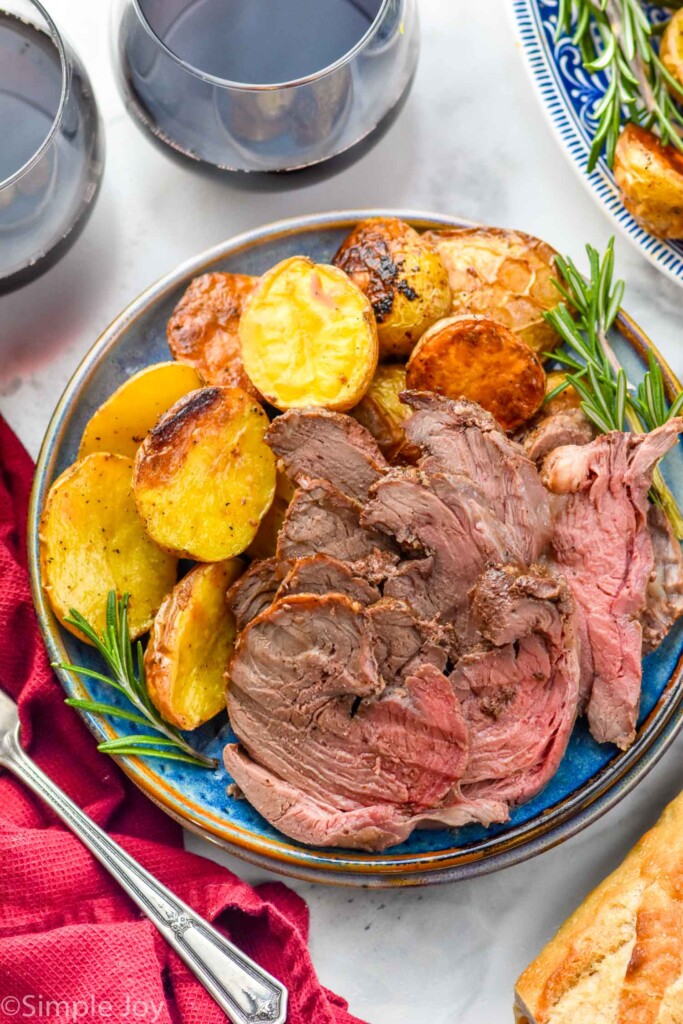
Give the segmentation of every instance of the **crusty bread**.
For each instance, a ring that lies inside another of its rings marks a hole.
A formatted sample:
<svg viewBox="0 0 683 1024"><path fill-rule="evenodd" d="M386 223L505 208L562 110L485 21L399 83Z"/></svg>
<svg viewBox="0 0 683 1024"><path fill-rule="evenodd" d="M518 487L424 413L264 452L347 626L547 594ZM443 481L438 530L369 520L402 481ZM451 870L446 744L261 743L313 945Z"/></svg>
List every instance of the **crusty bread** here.
<svg viewBox="0 0 683 1024"><path fill-rule="evenodd" d="M518 980L516 988L515 1017L517 1024L683 1024L683 793L667 807L656 826L644 836L626 858L622 865L590 894Z"/></svg>

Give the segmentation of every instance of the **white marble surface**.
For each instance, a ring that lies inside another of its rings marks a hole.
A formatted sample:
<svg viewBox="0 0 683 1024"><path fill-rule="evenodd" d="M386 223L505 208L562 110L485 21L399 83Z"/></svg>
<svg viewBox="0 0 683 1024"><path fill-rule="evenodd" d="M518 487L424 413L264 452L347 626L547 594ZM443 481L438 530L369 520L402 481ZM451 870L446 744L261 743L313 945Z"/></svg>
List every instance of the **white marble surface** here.
<svg viewBox="0 0 683 1024"><path fill-rule="evenodd" d="M85 0L49 0L49 7L82 56L92 76L106 125L107 165L99 207L73 251L43 279L0 301L0 408L34 455L63 386L100 331L140 290L181 261L235 233L284 216L343 208L384 205L460 214L465 217L527 229L580 260L585 241L602 246L613 231L559 151L534 96L513 37L505 0L422 0L423 51L414 90L400 118L374 151L336 179L284 193L244 193L176 166L150 145L130 122L115 91L109 61L107 4ZM580 836L531 862L479 880L429 889L388 892L351 891L296 884L311 906L313 956L323 982L346 996L354 1013L374 1024L488 1024L510 1020L513 980L585 893L614 866L680 787L683 737L631 796ZM652 268L624 241L617 239L617 267L628 283L626 306L660 346L679 375L683 373L682 292ZM190 848L225 863L251 881L267 875L189 836Z"/></svg>

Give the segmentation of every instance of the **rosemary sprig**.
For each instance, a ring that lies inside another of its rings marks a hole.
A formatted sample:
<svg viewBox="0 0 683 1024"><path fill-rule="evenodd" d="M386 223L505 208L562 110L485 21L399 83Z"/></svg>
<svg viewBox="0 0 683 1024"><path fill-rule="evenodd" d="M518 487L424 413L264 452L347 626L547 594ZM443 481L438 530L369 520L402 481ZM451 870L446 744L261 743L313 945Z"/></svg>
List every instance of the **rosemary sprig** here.
<svg viewBox="0 0 683 1024"><path fill-rule="evenodd" d="M556 265L561 279L553 282L565 301L544 315L565 342L565 349L546 354L568 369L565 380L546 396L546 402L570 385L580 394L582 410L601 433L624 429L626 423L635 434L650 431L679 413L683 407L683 391L678 395L671 406L667 405L662 371L652 353L649 354L649 368L637 389L630 385L609 341L609 332L618 314L625 288L623 280L614 281L614 241L612 237L602 257L590 244L586 248L589 264L589 278L584 278L570 258L556 257ZM653 475L652 497L665 511L679 540L683 540L683 515L657 467Z"/></svg>
<svg viewBox="0 0 683 1024"><path fill-rule="evenodd" d="M164 721L150 700L146 685L142 645L139 640L135 646L135 664L128 623L129 594L125 594L118 601L114 592L110 590L107 601L105 629L100 635L78 611L72 609L65 621L75 627L95 646L110 672L109 676L84 667L66 663L54 663L53 667L59 668L106 683L129 700L136 710L130 711L105 703L82 698L68 698L65 702L69 705L95 714L112 716L146 726L152 725L157 735L135 734L100 743L98 750L115 755L134 755L180 761L206 768L217 768L217 761L196 750L187 742L179 731Z"/></svg>
<svg viewBox="0 0 683 1024"><path fill-rule="evenodd" d="M670 73L660 59L655 41L661 28L650 23L640 0L560 0L555 38L566 33L580 50L584 67L590 74L605 72L608 80L607 89L594 111L597 126L589 155L588 170L593 170L603 149L608 165L613 166L616 146L622 123L631 120L648 129L656 130L664 144L670 144L683 151L683 112L677 103L683 98L683 86Z"/></svg>

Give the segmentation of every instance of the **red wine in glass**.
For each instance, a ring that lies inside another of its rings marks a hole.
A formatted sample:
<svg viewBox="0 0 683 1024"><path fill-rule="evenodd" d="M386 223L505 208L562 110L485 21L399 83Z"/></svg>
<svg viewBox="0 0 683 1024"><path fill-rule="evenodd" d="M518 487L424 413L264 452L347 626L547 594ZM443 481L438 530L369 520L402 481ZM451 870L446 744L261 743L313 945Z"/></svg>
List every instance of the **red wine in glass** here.
<svg viewBox="0 0 683 1024"><path fill-rule="evenodd" d="M102 172L103 148L99 120L90 83L80 63L61 36L43 6L33 0L0 1L0 207L0 293L27 283L48 268L72 245L92 210Z"/></svg>
<svg viewBox="0 0 683 1024"><path fill-rule="evenodd" d="M350 150L375 133L408 94L420 48L416 0L117 0L115 32L116 59L120 86L130 112L151 136L173 151L209 167L235 171L289 171L321 163Z"/></svg>

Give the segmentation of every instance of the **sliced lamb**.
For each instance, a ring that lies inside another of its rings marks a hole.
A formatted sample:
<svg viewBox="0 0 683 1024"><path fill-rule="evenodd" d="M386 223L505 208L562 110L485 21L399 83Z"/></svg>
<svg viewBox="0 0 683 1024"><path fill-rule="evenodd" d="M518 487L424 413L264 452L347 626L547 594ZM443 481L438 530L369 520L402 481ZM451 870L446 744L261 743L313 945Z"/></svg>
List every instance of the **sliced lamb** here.
<svg viewBox="0 0 683 1024"><path fill-rule="evenodd" d="M416 617L406 602L385 597L368 609L368 618L372 626L373 648L380 674L387 684L404 679L409 675L413 675L422 665L430 664L442 672L446 669L447 656L443 646L443 638L439 628Z"/></svg>
<svg viewBox="0 0 683 1024"><path fill-rule="evenodd" d="M282 561L292 561L318 554L323 554L356 567L356 573L371 579L383 578L392 564L397 561L394 542L387 535L371 528L362 528L360 520L361 506L325 480L315 480L298 488L289 506L278 538L277 557Z"/></svg>
<svg viewBox="0 0 683 1024"><path fill-rule="evenodd" d="M461 778L467 757L467 732L449 680L433 666L425 663L403 682L386 685L379 671L373 649L373 629L371 616L342 595L301 595L280 600L241 633L231 665L227 708L240 744L226 747L225 764L241 791L269 821L294 838L309 843L383 849L410 832L409 820L439 807Z"/></svg>
<svg viewBox="0 0 683 1024"><path fill-rule="evenodd" d="M583 699L588 699L588 717L592 735L600 742L613 742L624 750L634 741L642 674L641 657L643 633L639 618L645 608L648 585L654 568L653 540L648 525L648 494L656 462L674 445L683 423L679 418L648 434L636 436L619 432L608 433L581 447L568 446L555 449L544 462L543 479L551 492L566 496L557 508L552 545L557 561L571 588L577 605L581 652L581 689Z"/></svg>
<svg viewBox="0 0 683 1024"><path fill-rule="evenodd" d="M277 573L279 563L277 558L271 558L252 563L248 569L227 592L227 602L235 618L237 631L241 631L248 623L268 607L274 599L280 583Z"/></svg>
<svg viewBox="0 0 683 1024"><path fill-rule="evenodd" d="M681 545L674 535L670 522L665 513L658 506L651 504L648 511L648 524L654 552L654 568L647 586L645 608L641 615L643 634L643 653L648 653L657 648L667 634L678 617L683 616L683 556Z"/></svg>
<svg viewBox="0 0 683 1024"><path fill-rule="evenodd" d="M574 605L568 586L562 578L541 567L507 566L486 570L473 592L473 607L485 645L461 658L450 677L469 729L470 753L459 796L470 802L475 815L477 801L484 800L484 813L490 817L492 804L516 805L531 799L554 776L567 745L577 715L579 674Z"/></svg>
<svg viewBox="0 0 683 1024"><path fill-rule="evenodd" d="M322 595L328 593L342 594L363 605L368 605L379 600L381 595L379 589L360 576L354 574L353 567L326 554L318 554L300 559L294 563L284 578L276 595L277 599L291 595L304 593Z"/></svg>
<svg viewBox="0 0 683 1024"><path fill-rule="evenodd" d="M274 419L265 438L274 452L281 458L288 476L298 484L307 484L315 480L325 480L341 492L358 501L364 501L367 497L370 487L387 471L388 465L372 435L354 419L349 416L320 409L293 409Z"/></svg>
<svg viewBox="0 0 683 1024"><path fill-rule="evenodd" d="M533 428L529 431L521 442L525 452L530 459L540 465L547 455L557 447L568 445L582 446L591 442L595 436L595 432L590 422L580 408L568 408L540 418Z"/></svg>
<svg viewBox="0 0 683 1024"><path fill-rule="evenodd" d="M426 486L415 472L393 471L385 476L374 488L362 515L363 524L384 530L404 547L413 549L421 556L402 561L384 585L384 594L407 602L418 616L427 620L437 617L440 623L453 626L456 644L466 642L470 637L469 591L488 563L506 561L507 553L498 528L486 511L468 498L468 489L460 495L450 480L432 478L431 487ZM440 484L449 490L447 506L432 489Z"/></svg>
<svg viewBox="0 0 683 1024"><path fill-rule="evenodd" d="M454 401L434 394L408 391L403 393L402 400L415 411L404 425L408 441L422 449L421 467L426 468L427 464L447 474L461 474L475 483L485 495L490 509L505 527L509 537L508 546L515 560L525 565L538 560L550 537L551 525L548 498L535 467L522 448L505 435L493 417L478 405L465 399Z"/></svg>

